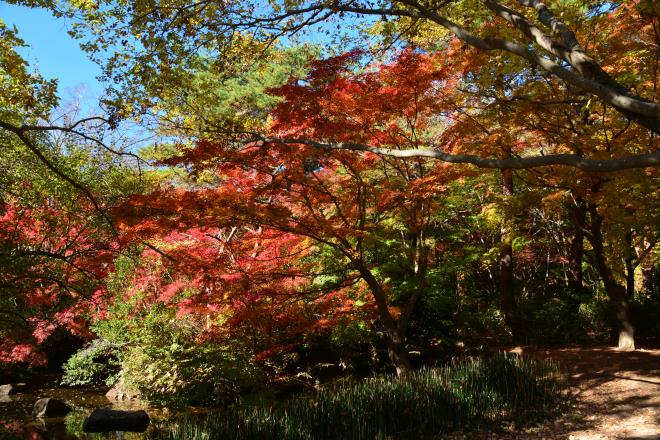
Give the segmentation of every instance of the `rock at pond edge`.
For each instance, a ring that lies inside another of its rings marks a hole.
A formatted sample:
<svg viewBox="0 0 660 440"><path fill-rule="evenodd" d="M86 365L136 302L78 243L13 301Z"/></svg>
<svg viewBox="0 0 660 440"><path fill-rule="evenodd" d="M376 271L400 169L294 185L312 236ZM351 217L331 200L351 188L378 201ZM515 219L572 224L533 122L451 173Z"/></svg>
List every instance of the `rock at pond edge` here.
<svg viewBox="0 0 660 440"><path fill-rule="evenodd" d="M108 408L100 408L93 411L91 415L83 422L83 431L88 433L118 431L144 432L149 424L150 419L147 413L143 410L130 411L116 410Z"/></svg>
<svg viewBox="0 0 660 440"><path fill-rule="evenodd" d="M105 394L108 399L113 400L119 401L140 399L139 393L131 391L125 388L123 379L121 379Z"/></svg>
<svg viewBox="0 0 660 440"><path fill-rule="evenodd" d="M51 398L41 398L35 403L32 412L32 418L39 418L63 417L69 413L71 409L68 405L59 399Z"/></svg>
<svg viewBox="0 0 660 440"><path fill-rule="evenodd" d="M17 384L6 384L0 385L0 396L6 396L13 395L19 393L24 392L27 386L23 383L19 383Z"/></svg>

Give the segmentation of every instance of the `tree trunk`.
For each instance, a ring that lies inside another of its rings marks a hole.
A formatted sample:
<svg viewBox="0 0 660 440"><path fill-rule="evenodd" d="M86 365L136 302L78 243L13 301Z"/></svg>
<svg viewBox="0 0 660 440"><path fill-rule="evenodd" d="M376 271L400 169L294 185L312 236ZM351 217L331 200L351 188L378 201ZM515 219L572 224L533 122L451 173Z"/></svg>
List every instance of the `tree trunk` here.
<svg viewBox="0 0 660 440"><path fill-rule="evenodd" d="M388 355L390 360L395 368L398 377L403 377L412 371L412 366L406 346L405 342L405 338L401 336L397 331L392 334L388 333Z"/></svg>
<svg viewBox="0 0 660 440"><path fill-rule="evenodd" d="M628 299L634 298L635 286L635 278L634 274L635 270L635 266L630 259L626 258L625 262L626 274L626 295Z"/></svg>
<svg viewBox="0 0 660 440"><path fill-rule="evenodd" d="M505 320L513 332L514 328L516 312L515 308L515 299L513 289L513 256L512 245L506 236L503 237L504 242L501 251L499 264L500 280L499 279L501 307Z"/></svg>
<svg viewBox="0 0 660 440"><path fill-rule="evenodd" d="M634 298L635 286L635 270L637 266L635 256L636 256L634 247L632 241L632 231L627 234L625 238L628 249L628 254L624 260L626 281L626 295L628 300L632 300Z"/></svg>
<svg viewBox="0 0 660 440"><path fill-rule="evenodd" d="M405 331L401 331L396 321L392 316L389 311L386 294L378 281L367 267L358 263L357 267L362 278L368 285L377 305L379 319L385 328L387 337L388 353L389 358L396 370L397 376L401 377L412 371L412 366L406 346L405 339Z"/></svg>
<svg viewBox="0 0 660 440"><path fill-rule="evenodd" d="M612 272L607 263L604 251L603 238L601 226L603 220L594 207L589 207L589 211L591 219L591 233L588 237L594 252L595 265L602 279L607 293L614 307L619 332L618 345L618 350L635 350L634 335L634 328L631 320L628 299L626 295L625 287L618 284Z"/></svg>
<svg viewBox="0 0 660 440"><path fill-rule="evenodd" d="M619 328L618 349L624 351L635 350L634 332L634 328L630 319L630 313L628 300L624 296L623 291L615 302L615 310L617 321Z"/></svg>
<svg viewBox="0 0 660 440"><path fill-rule="evenodd" d="M506 221L502 224L501 233L501 238L502 246L499 263L499 284L501 308L505 321L511 330L513 336L515 337L517 333L517 317L515 299L513 286L514 276L514 265L512 245ZM502 188L504 196L511 196L514 190L513 181L513 174L511 169L504 169L502 172L503 183Z"/></svg>
<svg viewBox="0 0 660 440"><path fill-rule="evenodd" d="M583 277L582 266L584 251L584 232L583 228L585 224L587 210L585 202L582 198L577 198L575 207L573 213L575 222L572 241L570 245L569 262L569 268L568 287L574 291L580 291L583 287Z"/></svg>

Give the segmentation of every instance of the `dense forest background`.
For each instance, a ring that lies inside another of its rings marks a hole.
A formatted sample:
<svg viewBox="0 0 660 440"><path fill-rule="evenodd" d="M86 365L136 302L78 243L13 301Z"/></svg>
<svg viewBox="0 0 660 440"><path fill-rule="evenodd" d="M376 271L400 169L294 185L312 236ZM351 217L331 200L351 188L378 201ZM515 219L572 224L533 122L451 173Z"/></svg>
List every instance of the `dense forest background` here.
<svg viewBox="0 0 660 440"><path fill-rule="evenodd" d="M652 0L609 2L584 0L456 1L248 1L226 2L151 1L10 1L47 9L70 24L70 32L102 69L107 88L99 115L72 111L58 99L57 80L44 78L20 56L20 30L0 25L0 372L10 378L33 368L65 368L64 382L74 385L123 382L150 401L170 405L217 404L237 392L257 389L282 377L298 377L313 383L344 375L363 377L378 372L406 373L460 354L473 354L516 344L551 346L605 343L627 350L658 344L660 307L659 75L660 57L660 7ZM153 136L150 141L126 142L137 133L136 124Z"/></svg>

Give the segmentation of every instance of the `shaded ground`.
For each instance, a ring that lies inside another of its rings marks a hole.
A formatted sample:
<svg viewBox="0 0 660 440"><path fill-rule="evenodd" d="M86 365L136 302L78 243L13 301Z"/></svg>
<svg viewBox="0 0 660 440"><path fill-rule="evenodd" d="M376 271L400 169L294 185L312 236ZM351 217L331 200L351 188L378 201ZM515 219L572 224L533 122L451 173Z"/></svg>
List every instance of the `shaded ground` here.
<svg viewBox="0 0 660 440"><path fill-rule="evenodd" d="M568 412L557 420L522 432L494 434L474 434L467 437L478 439L524 439L529 438L591 440L616 439L645 440L660 440L660 350L639 350L632 352L620 352L612 348L575 348L541 350L525 349L513 350L524 355L539 358L550 358L559 361L568 384L569 392L573 397L573 404Z"/></svg>

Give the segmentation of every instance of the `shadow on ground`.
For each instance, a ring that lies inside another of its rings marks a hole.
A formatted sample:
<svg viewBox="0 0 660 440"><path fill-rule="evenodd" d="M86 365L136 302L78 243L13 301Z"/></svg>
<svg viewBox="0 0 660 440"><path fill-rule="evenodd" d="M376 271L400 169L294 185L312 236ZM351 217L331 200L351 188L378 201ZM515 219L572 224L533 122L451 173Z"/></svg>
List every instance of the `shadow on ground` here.
<svg viewBox="0 0 660 440"><path fill-rule="evenodd" d="M604 439L660 439L660 350L640 350L629 352L622 352L610 347L551 349L517 348L513 350L527 357L551 359L559 362L568 387L568 391L574 403L568 413L557 420L529 432L512 434L512 438L556 438L589 440Z"/></svg>

